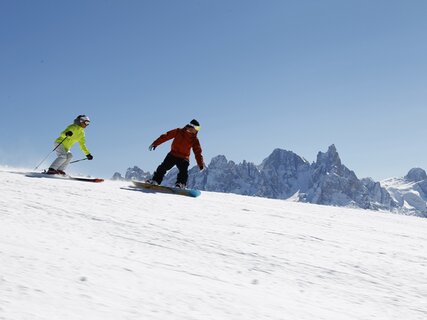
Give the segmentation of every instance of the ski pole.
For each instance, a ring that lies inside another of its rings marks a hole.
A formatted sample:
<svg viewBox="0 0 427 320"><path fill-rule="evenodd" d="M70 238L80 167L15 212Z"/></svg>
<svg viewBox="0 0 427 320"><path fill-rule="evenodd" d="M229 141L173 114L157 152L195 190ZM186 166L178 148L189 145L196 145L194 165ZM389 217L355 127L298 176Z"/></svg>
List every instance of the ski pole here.
<svg viewBox="0 0 427 320"><path fill-rule="evenodd" d="M38 168L50 155L52 153L69 137L67 135L51 152L36 166L34 170L37 170Z"/></svg>
<svg viewBox="0 0 427 320"><path fill-rule="evenodd" d="M82 158L84 159L74 160L76 161L71 161L70 164L82 161L87 160L89 159L85 158Z"/></svg>

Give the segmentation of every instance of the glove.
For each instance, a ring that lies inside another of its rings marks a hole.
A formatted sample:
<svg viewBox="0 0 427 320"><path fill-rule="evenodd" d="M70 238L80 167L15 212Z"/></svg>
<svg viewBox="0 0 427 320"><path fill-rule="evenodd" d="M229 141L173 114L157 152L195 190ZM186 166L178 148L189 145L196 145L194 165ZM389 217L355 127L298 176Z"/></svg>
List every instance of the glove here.
<svg viewBox="0 0 427 320"><path fill-rule="evenodd" d="M199 166L200 171L202 172L206 169L204 164L203 164Z"/></svg>
<svg viewBox="0 0 427 320"><path fill-rule="evenodd" d="M72 131L68 131L64 134L68 137L70 137L74 134L73 133Z"/></svg>
<svg viewBox="0 0 427 320"><path fill-rule="evenodd" d="M90 154L86 155L86 156L88 160L92 160L93 158L94 157Z"/></svg>
<svg viewBox="0 0 427 320"><path fill-rule="evenodd" d="M156 146L152 144L149 146L149 151L151 151L155 150L157 146Z"/></svg>

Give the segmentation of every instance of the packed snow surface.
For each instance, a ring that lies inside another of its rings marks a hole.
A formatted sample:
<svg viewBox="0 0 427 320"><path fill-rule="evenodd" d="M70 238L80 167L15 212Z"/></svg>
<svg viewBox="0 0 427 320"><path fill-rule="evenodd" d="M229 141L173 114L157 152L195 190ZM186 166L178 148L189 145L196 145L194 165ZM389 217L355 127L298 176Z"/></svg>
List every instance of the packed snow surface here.
<svg viewBox="0 0 427 320"><path fill-rule="evenodd" d="M198 319L255 319L336 320L355 319L427 319L427 219L363 210L323 206L228 194L205 192L197 198L137 191L129 187L129 182L106 181L100 184L44 178L31 178L22 173L3 168L0 172L0 320L133 319Z"/></svg>

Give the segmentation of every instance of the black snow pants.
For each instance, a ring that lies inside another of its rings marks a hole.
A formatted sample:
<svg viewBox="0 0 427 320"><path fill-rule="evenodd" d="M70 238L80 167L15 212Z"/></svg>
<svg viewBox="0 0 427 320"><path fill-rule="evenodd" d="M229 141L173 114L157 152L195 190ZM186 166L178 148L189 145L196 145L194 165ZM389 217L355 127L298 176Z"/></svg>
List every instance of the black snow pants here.
<svg viewBox="0 0 427 320"><path fill-rule="evenodd" d="M159 165L154 174L152 179L161 185L161 183L167 171L169 171L172 167L176 165L179 171L177 178L176 183L180 183L186 185L188 178L188 173L189 161L185 159L174 156L168 153L163 162Z"/></svg>

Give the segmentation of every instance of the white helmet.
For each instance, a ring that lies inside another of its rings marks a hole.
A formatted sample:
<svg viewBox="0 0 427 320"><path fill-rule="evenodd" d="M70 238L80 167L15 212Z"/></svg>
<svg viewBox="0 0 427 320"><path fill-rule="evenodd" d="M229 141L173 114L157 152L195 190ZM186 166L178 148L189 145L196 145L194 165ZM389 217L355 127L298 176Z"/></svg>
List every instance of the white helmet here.
<svg viewBox="0 0 427 320"><path fill-rule="evenodd" d="M89 117L85 115L80 115L75 119L75 123L77 124L86 123L84 124L89 125L90 121Z"/></svg>

